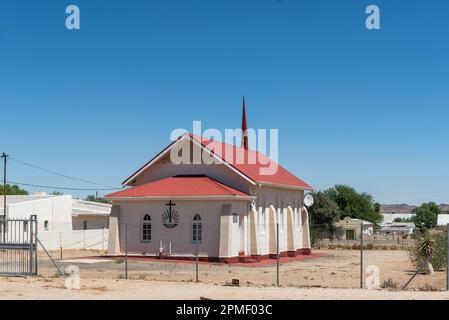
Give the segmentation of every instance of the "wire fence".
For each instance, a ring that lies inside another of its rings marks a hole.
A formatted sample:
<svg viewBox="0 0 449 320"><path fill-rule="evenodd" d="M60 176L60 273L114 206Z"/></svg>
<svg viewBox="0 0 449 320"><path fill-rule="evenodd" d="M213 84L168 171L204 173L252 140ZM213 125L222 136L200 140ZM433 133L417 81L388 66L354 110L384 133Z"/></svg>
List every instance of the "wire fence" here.
<svg viewBox="0 0 449 320"><path fill-rule="evenodd" d="M106 252L109 233L103 233L104 249L90 250L78 249L64 250L61 258L57 249L50 252L62 269L75 264L81 271L81 279L125 279L184 282L200 282L221 285L341 288L438 290L447 289L447 228L430 232L436 237L440 235L441 241L436 243L439 250L432 261L433 273L423 267L423 261L416 258L418 241L415 236L383 235L376 230L360 225L349 228L320 225L312 225L308 236L305 226L286 221L284 225L273 223L243 225L239 222L208 224L206 228L203 222L179 223L175 226L168 224L162 229L148 223L124 223L120 225L116 245L119 251L113 254ZM55 274L54 265L41 253L38 267L42 276L51 276ZM259 236L253 238L252 232Z"/></svg>

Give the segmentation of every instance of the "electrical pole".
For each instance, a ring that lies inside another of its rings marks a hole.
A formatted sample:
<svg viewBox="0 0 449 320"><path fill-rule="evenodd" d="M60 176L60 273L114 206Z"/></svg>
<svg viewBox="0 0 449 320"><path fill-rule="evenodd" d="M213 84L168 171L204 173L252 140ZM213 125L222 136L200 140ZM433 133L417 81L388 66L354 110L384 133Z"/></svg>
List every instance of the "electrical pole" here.
<svg viewBox="0 0 449 320"><path fill-rule="evenodd" d="M7 206L7 191L6 187L7 171L7 160L8 156L4 151L0 157L3 158L4 162L4 170L3 189L3 195L4 199L3 208L3 237L4 239L6 234Z"/></svg>

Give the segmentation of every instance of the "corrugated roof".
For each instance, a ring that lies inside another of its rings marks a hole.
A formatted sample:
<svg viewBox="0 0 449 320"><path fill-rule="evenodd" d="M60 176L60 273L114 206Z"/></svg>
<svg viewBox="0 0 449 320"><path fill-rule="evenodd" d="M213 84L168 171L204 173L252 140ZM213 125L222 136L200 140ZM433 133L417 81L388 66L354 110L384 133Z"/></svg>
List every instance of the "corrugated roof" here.
<svg viewBox="0 0 449 320"><path fill-rule="evenodd" d="M222 196L251 198L249 195L219 182L207 176L179 176L175 177L170 177L158 180L142 185L125 190L106 195L107 198L123 198L154 197L191 197L214 196Z"/></svg>

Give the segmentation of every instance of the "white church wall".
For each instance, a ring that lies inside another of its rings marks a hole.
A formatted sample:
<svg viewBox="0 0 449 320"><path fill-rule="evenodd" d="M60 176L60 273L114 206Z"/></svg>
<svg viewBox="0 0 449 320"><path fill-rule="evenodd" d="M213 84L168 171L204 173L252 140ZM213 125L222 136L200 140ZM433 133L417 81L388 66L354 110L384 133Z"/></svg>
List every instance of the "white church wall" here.
<svg viewBox="0 0 449 320"><path fill-rule="evenodd" d="M294 250L303 249L303 243L302 239L303 235L303 229L300 217L300 213L303 203L304 191L300 190L287 189L263 186L261 187L253 188L253 193L257 198L256 205L259 215L258 224L259 254L262 255L274 254L273 249L273 240L275 243L276 225L276 218L279 217L280 228L279 237L279 246L281 252L288 251L288 231L293 232L292 237L294 245ZM275 219L270 219L270 205L274 206L276 213ZM289 221L293 222L293 226L288 226ZM289 205L293 210L288 210ZM293 213L293 217L289 217ZM270 241L272 245L270 249Z"/></svg>
<svg viewBox="0 0 449 320"><path fill-rule="evenodd" d="M220 220L228 222L231 230L229 235L232 239L232 244L228 249L228 256L237 256L241 246L238 225L232 222L232 214L225 219L221 219L222 208L225 203L231 204L231 213L246 214L247 203L243 201L198 201L174 200L175 204L174 208L180 217L179 223L175 228L169 229L162 225L162 215L168 208L167 201L162 201L116 202L120 207L119 223L120 235L120 252L124 254L125 242L125 225L127 225L128 243L128 253L135 254L158 255L162 244L165 253L170 253L170 247L172 256L195 256L195 245L192 239L192 224L194 215L198 213L201 217L202 227L202 243L198 245L199 255L205 257L219 257L220 239ZM142 240L141 230L142 226L142 219L148 212L151 217L151 241L146 242Z"/></svg>

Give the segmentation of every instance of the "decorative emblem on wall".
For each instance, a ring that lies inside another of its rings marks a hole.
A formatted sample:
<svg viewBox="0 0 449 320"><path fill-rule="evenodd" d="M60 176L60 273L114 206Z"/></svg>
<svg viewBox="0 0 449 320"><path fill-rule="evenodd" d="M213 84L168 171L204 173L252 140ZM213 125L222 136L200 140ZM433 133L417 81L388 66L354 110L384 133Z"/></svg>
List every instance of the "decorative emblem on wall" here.
<svg viewBox="0 0 449 320"><path fill-rule="evenodd" d="M165 205L170 207L169 208L165 210L162 216L162 224L167 228L171 229L176 227L179 223L179 216L177 212L173 208L176 204L174 203L170 200L168 204Z"/></svg>

